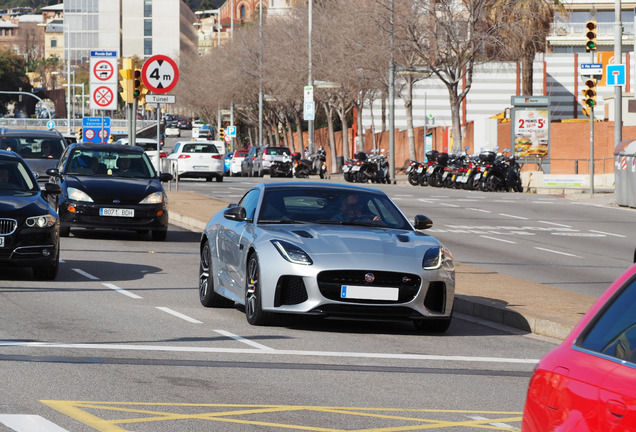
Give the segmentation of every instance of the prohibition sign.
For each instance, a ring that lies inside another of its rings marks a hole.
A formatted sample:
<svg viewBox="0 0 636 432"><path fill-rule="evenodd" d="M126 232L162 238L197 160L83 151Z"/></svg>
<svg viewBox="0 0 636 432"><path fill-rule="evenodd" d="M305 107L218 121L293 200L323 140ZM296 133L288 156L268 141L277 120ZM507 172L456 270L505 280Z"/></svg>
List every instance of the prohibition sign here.
<svg viewBox="0 0 636 432"><path fill-rule="evenodd" d="M146 87L153 92L161 94L166 93L173 89L176 85L179 77L179 71L175 61L164 55L153 55L144 62L142 69L142 79Z"/></svg>
<svg viewBox="0 0 636 432"><path fill-rule="evenodd" d="M101 107L105 107L109 105L113 102L114 95L112 91L109 87L101 86L103 87L98 87L95 91L93 95L93 99L96 104Z"/></svg>
<svg viewBox="0 0 636 432"><path fill-rule="evenodd" d="M93 73L96 78L101 81L108 81L113 75L114 71L113 66L109 61L101 60L96 63L93 69Z"/></svg>
<svg viewBox="0 0 636 432"><path fill-rule="evenodd" d="M92 140L95 136L95 130L93 129L86 129L84 134L86 139L88 140Z"/></svg>

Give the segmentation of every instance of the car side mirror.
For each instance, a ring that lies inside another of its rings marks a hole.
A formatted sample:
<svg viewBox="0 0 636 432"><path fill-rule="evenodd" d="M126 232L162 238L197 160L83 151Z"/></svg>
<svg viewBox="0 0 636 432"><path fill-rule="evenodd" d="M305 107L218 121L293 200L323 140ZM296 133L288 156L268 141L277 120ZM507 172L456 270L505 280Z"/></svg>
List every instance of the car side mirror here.
<svg viewBox="0 0 636 432"><path fill-rule="evenodd" d="M172 174L170 173L160 173L159 178L161 182L166 182L170 181L174 178Z"/></svg>
<svg viewBox="0 0 636 432"><path fill-rule="evenodd" d="M246 212L245 208L244 208L240 206L237 206L229 208L224 212L224 217L229 220L242 221L246 220L247 215Z"/></svg>
<svg viewBox="0 0 636 432"><path fill-rule="evenodd" d="M56 168L50 168L46 170L46 174L52 177L60 177L60 173L58 169Z"/></svg>
<svg viewBox="0 0 636 432"><path fill-rule="evenodd" d="M44 191L46 194L53 195L58 195L62 193L62 191L61 187L57 184L49 182L46 182L44 186Z"/></svg>
<svg viewBox="0 0 636 432"><path fill-rule="evenodd" d="M414 221L414 227L417 229L425 230L431 228L433 225L433 221L429 218L423 215L416 215Z"/></svg>

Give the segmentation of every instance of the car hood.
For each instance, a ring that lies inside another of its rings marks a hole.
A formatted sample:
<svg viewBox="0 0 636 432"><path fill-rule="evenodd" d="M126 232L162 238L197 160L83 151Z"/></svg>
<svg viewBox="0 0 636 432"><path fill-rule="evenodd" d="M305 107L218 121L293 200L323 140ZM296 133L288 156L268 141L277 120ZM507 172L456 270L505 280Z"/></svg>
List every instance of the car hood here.
<svg viewBox="0 0 636 432"><path fill-rule="evenodd" d="M268 227L263 230L267 232L269 240L279 239L286 240L301 247L308 253L314 255L318 254L373 255L380 255L396 257L410 257L419 256L431 247L439 246L440 242L433 237L416 231L358 226L326 225L314 224L310 225L301 224L297 225L290 225L285 228L279 227Z"/></svg>
<svg viewBox="0 0 636 432"><path fill-rule="evenodd" d="M14 193L4 193L0 194L0 217L5 218L13 218L17 219L26 217L43 215L51 213L55 214L48 205L42 198L40 193L36 192L16 192Z"/></svg>
<svg viewBox="0 0 636 432"><path fill-rule="evenodd" d="M145 179L129 178L107 177L73 176L67 176L66 188L72 187L83 191L89 195L95 203L112 203L117 201L122 204L137 204L147 196L152 193L163 190L158 179Z"/></svg>

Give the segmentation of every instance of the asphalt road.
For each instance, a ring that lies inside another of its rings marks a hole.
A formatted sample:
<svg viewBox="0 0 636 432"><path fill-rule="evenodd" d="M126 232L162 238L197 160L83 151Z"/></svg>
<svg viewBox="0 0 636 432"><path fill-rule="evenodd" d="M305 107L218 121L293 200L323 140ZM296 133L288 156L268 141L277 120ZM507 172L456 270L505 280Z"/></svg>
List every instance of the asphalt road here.
<svg viewBox="0 0 636 432"><path fill-rule="evenodd" d="M419 335L407 323L380 323L294 318L277 327L255 327L248 325L240 308L206 309L197 301L198 234L172 226L166 242L152 242L148 237L107 231L75 231L62 242L62 262L59 277L55 282L34 282L28 270L5 268L0 274L0 363L4 386L0 401L0 431L179 431L378 430L412 430L416 427L438 430L517 430L528 380L536 361L555 345L554 341L518 334L458 316L445 335Z"/></svg>

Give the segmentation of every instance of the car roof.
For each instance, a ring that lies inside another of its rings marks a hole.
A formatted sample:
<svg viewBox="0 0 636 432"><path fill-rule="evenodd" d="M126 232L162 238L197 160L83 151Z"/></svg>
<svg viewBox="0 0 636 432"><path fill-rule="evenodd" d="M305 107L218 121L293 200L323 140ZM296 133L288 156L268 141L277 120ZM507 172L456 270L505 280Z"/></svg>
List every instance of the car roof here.
<svg viewBox="0 0 636 432"><path fill-rule="evenodd" d="M106 143L75 143L68 147L71 150L82 150L105 151L134 152L145 153L143 149L139 147L124 144Z"/></svg>
<svg viewBox="0 0 636 432"><path fill-rule="evenodd" d="M11 151L1 150L0 151L0 159L5 160L21 160L21 158L15 153Z"/></svg>
<svg viewBox="0 0 636 432"><path fill-rule="evenodd" d="M47 130L25 129L14 129L0 128L0 136L13 137L23 137L25 136L37 138L64 138L60 132L56 130Z"/></svg>
<svg viewBox="0 0 636 432"><path fill-rule="evenodd" d="M357 192L363 192L386 196L386 194L380 190L353 185L341 184L333 184L317 182L278 182L274 183L262 183L255 186L257 188L265 190L263 191L288 189L323 190L335 190Z"/></svg>

